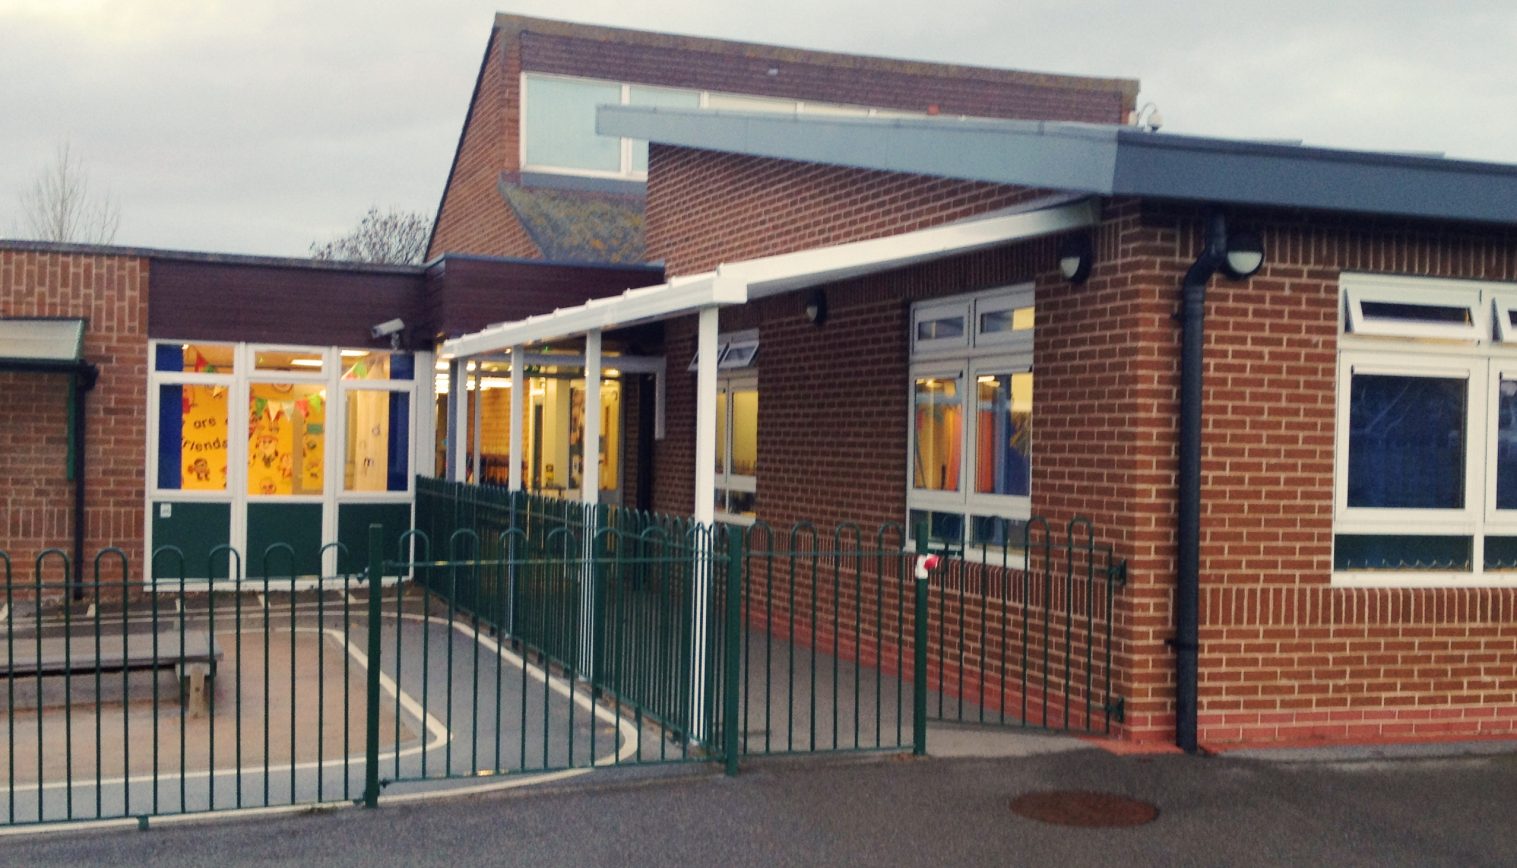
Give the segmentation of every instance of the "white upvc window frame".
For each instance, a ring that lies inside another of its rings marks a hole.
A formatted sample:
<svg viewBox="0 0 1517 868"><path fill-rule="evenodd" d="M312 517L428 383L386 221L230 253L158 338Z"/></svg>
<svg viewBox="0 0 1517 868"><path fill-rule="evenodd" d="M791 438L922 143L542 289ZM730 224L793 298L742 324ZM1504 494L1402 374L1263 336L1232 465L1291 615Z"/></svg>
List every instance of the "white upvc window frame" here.
<svg viewBox="0 0 1517 868"><path fill-rule="evenodd" d="M1352 587L1497 587L1517 585L1517 571L1485 570L1485 538L1517 535L1517 509L1499 510L1496 506L1499 390L1503 376L1517 382L1517 332L1509 316L1517 307L1517 285L1491 282L1346 273L1340 278L1338 358L1336 372L1333 533L1335 549L1338 535L1401 535L1468 536L1471 540L1470 570L1333 570L1332 585ZM1467 379L1465 434L1465 505L1459 509L1392 509L1349 506L1346 500L1352 379L1356 373L1401 376L1456 377ZM1373 320L1363 316L1362 304L1365 300L1468 308L1471 312L1468 324Z"/></svg>
<svg viewBox="0 0 1517 868"><path fill-rule="evenodd" d="M967 362L935 361L911 365L909 388L907 474L908 508L938 512L963 512L967 504L966 484L970 467L966 446L968 438L965 432L971 411L967 386L970 381ZM957 475L958 485L956 490L916 487L915 480L917 445L916 404L916 386L918 381L926 378L957 380L961 422Z"/></svg>
<svg viewBox="0 0 1517 868"><path fill-rule="evenodd" d="M242 342L218 340L152 338L147 345L148 382L144 546L145 559L153 552L152 511L155 503L189 502L230 504L229 542L245 558L249 504L322 503L322 540L337 540L338 512L342 504L408 502L414 498L414 482L419 461L430 457L430 441L422 438L420 400L425 385L420 378L432 376L430 353L411 353L415 366L412 380L341 380L342 351L391 352L373 348ZM323 447L323 486L321 494L279 495L253 495L248 492L248 463L249 397L252 385L274 383L318 384L328 388L326 430ZM158 485L161 385L218 385L227 388L227 487L223 490L162 489ZM356 390L410 392L407 489L403 492L344 492L343 480L346 440L346 393ZM233 360L231 371L212 373L157 371L157 349L163 345L198 345L231 347ZM299 352L322 356L322 369L280 371L255 369L256 355L265 351ZM335 551L330 550L323 556L323 571L329 576L337 576ZM246 578L249 565L244 561L241 574ZM303 579L296 587L307 586Z"/></svg>
<svg viewBox="0 0 1517 868"><path fill-rule="evenodd" d="M980 494L974 490L979 460L977 430L979 403L977 380L980 375L1033 373L1034 328L1000 332L981 332L980 315L1031 307L1036 324L1035 290L1032 284L1026 283L920 302L913 306L910 322L911 360L907 385L907 537L914 540L916 530L911 521L912 511L958 514L962 519L963 537L958 543L966 552L972 544L974 518L981 515L1021 522L1031 517L1032 482L1027 495ZM916 431L916 382L923 377L958 377L961 406L959 487L955 492L915 487ZM964 333L962 337L918 339L919 323L963 315ZM1035 479L1035 467L1029 476Z"/></svg>
<svg viewBox="0 0 1517 868"><path fill-rule="evenodd" d="M990 314L1009 313L1014 317L1017 311L1031 308L1035 324L1036 313L1032 298L1025 298L1020 292L997 297L975 300L972 316L973 339L976 347L997 347L1007 351L1020 350L1031 354L1035 327L1024 329L1014 329L998 332L988 332L983 329L983 317Z"/></svg>
<svg viewBox="0 0 1517 868"><path fill-rule="evenodd" d="M1395 355L1388 353L1352 353L1340 358L1337 375L1341 384L1336 411L1337 430L1341 433L1335 463L1335 528L1338 532L1367 533L1414 525L1430 535L1445 534L1469 535L1476 533L1484 502L1480 471L1484 463L1476 457L1484 448L1479 432L1484 430L1486 364L1481 360L1442 356ZM1372 376L1421 377L1432 379L1461 379L1465 381L1466 417L1465 422L1464 505L1457 509L1410 509L1349 506L1348 501L1349 444L1348 439L1351 411L1352 379L1355 375Z"/></svg>
<svg viewBox="0 0 1517 868"><path fill-rule="evenodd" d="M913 307L911 323L911 342L913 358L950 351L965 351L970 347L974 334L974 315L972 301L966 298L954 301L920 304ZM961 334L942 337L921 337L921 326L931 323L950 321L955 319L961 323Z"/></svg>
<svg viewBox="0 0 1517 868"><path fill-rule="evenodd" d="M1495 358L1490 362L1487 383L1485 463L1486 470L1482 492L1485 518L1484 528L1487 533L1494 536L1517 536L1517 508L1500 509L1497 505L1499 457L1499 415L1501 383L1506 380L1517 384L1517 356Z"/></svg>
<svg viewBox="0 0 1517 868"><path fill-rule="evenodd" d="M1509 292L1491 292L1491 315L1495 327L1494 338L1497 344L1510 347L1517 352L1517 318L1517 292L1517 288Z"/></svg>
<svg viewBox="0 0 1517 868"><path fill-rule="evenodd" d="M1031 485L1026 495L978 493L974 488L983 456L979 455L978 416L980 409L978 381L980 376L1033 374L1030 348L1026 354L1008 355L977 359L971 364L966 378L967 400L967 412L965 421L966 455L965 493L970 514L991 514L1007 517L1004 513L1013 513L1008 517L1028 518L1031 512Z"/></svg>
<svg viewBox="0 0 1517 868"><path fill-rule="evenodd" d="M1480 290L1475 287L1446 289L1432 294L1424 281L1386 276L1344 275L1342 288L1347 326L1346 333L1358 336L1374 336L1461 341L1473 344L1490 331L1485 324L1485 306L1480 303ZM1464 309L1468 318L1465 323L1408 320L1387 320L1367 315L1364 309L1365 303L1376 303Z"/></svg>
<svg viewBox="0 0 1517 868"><path fill-rule="evenodd" d="M246 431L246 407L238 408L234 387L242 362L239 345L229 341L155 340L148 344L147 461L147 482L144 486L148 500L217 503L230 502L240 481L234 453L239 442L245 451L247 436L234 433ZM162 386L221 386L227 390L227 449L228 471L225 489L220 490L186 489L167 489L159 487L159 472L161 456L159 451L161 390ZM233 353L233 367L225 372L207 373L188 371L158 371L156 367L159 346L176 345L211 345L229 347Z"/></svg>
<svg viewBox="0 0 1517 868"><path fill-rule="evenodd" d="M332 448L336 450L338 461L333 467L337 476L335 487L337 503L377 503L409 501L414 495L415 480L417 469L414 465L418 451L416 443L408 443L406 487L398 491L372 491L348 490L346 482L346 469L348 442L348 396L354 393L400 393L409 395L407 418L401 421L407 426L411 440L417 439L418 407L418 382L414 380L346 380L339 377L337 393L338 397L337 416L331 428L340 439ZM390 424L395 425L398 421L391 419Z"/></svg>

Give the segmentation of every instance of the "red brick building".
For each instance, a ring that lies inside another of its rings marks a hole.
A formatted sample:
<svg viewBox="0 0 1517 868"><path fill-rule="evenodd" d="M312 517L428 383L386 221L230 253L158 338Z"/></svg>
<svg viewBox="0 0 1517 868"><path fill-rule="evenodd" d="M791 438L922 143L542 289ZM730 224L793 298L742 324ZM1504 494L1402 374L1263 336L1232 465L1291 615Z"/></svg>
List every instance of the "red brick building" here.
<svg viewBox="0 0 1517 868"><path fill-rule="evenodd" d="M654 260L643 239L647 144L631 139L594 136L594 108L603 104L793 113L815 116L965 116L1121 123L1134 107L1138 82L895 60L580 24L505 14L496 15L439 209L427 256L450 252L598 262L640 262Z"/></svg>
<svg viewBox="0 0 1517 868"><path fill-rule="evenodd" d="M210 558L217 546L261 552L273 541L297 543L298 563L276 566L303 575L353 569L320 551L334 540L357 552L370 520L399 529L410 524L414 473L435 473L433 339L661 278L661 268L640 266L565 266L492 257L444 256L424 266L391 266L0 240L0 381L17 406L0 424L0 549L10 557L14 587L24 594L40 552L57 549L43 562L48 583L65 577L63 554L79 575L90 575L96 553L112 545L126 552L131 579L143 577L150 552L169 545L184 553L184 577L193 582L261 569ZM37 358L39 333L72 322L82 333L77 375L67 363ZM328 401L351 412L371 412L376 441L368 444L349 416L321 410ZM178 560L171 554L151 571L162 579L179 578ZM84 387L82 424L71 411L76 375ZM262 432L275 455L263 468L253 437ZM118 579L119 560L105 560L106 578ZM299 450L289 432L302 425L305 433ZM296 463L307 473L304 486L294 480ZM248 439L233 435L247 425Z"/></svg>
<svg viewBox="0 0 1517 868"><path fill-rule="evenodd" d="M662 321L670 371L692 358L758 345L757 363L667 380L667 434L655 447L655 507L730 520L928 523L936 540L970 548L1006 546L1029 516L1092 518L1130 568L1119 604L1116 691L1125 702L1124 737L1195 744L1502 735L1517 729L1517 590L1507 530L1517 487L1508 485L1517 385L1506 366L1511 293L1517 293L1516 174L1510 167L1180 137L1100 125L754 115L624 106L600 109L602 133L652 141L646 206L649 255L663 261L671 280L662 287L497 327L444 344L444 355L611 333L619 322ZM739 398L754 393L751 442L737 443ZM1229 280L1229 254L1258 273ZM1059 269L1063 257L1087 261L1070 280ZM1185 360L1185 332L1201 352ZM981 421L1004 415L992 436Z"/></svg>
<svg viewBox="0 0 1517 868"><path fill-rule="evenodd" d="M87 405L85 544L147 549L169 536L257 549L259 514L315 514L311 570L329 570L315 546L409 511L411 475L430 472L725 521L903 523L956 550L1012 552L1028 519L1089 517L1129 568L1115 617L1114 693L1124 702L1123 738L1186 744L1511 735L1517 728L1517 212L1517 171L1505 166L1188 138L1124 128L1137 84L853 57L501 16L492 31L423 268L375 268L6 242L0 246L0 315L87 318L82 357L101 371ZM333 463L309 491L254 490L255 439L225 438L228 471L209 465L209 491L185 486L193 391L227 432L286 406L311 433L314 393L397 415L370 481L340 424L312 450ZM3 423L6 546L19 564L71 532L65 376L8 370L0 378L35 409ZM507 395L532 393L517 426ZM370 327L401 320L398 344ZM581 444L603 442L596 472Z"/></svg>

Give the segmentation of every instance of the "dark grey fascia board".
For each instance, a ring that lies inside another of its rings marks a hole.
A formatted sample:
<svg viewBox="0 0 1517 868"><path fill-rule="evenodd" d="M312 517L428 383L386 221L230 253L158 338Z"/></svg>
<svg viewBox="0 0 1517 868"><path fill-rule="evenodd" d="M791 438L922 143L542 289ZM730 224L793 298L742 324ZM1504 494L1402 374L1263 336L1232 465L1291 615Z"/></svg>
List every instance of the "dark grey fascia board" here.
<svg viewBox="0 0 1517 868"><path fill-rule="evenodd" d="M1137 130L1120 130L1113 192L1117 195L1286 207L1418 218L1445 219L1509 224L1517 222L1517 166L1442 158L1149 133Z"/></svg>
<svg viewBox="0 0 1517 868"><path fill-rule="evenodd" d="M1126 127L1051 122L912 119L819 118L607 106L600 109L598 128L603 133L690 147L775 158L1094 194L1510 224L1517 223L1517 166L1434 157L1346 150L1148 132Z"/></svg>
<svg viewBox="0 0 1517 868"><path fill-rule="evenodd" d="M1109 195L1117 152L1115 128L1096 125L1047 122L1003 122L970 120L841 118L605 106L599 108L597 130L602 134L733 153L842 166Z"/></svg>

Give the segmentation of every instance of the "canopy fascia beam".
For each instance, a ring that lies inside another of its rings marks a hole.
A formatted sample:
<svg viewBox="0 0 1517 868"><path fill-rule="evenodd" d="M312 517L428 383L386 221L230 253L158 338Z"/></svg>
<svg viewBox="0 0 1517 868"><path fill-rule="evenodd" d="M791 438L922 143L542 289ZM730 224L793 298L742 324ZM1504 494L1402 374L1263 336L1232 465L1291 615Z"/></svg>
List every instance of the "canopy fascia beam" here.
<svg viewBox="0 0 1517 868"><path fill-rule="evenodd" d="M469 357L500 352L514 345L531 345L586 334L593 330L610 330L687 313L706 307L741 304L747 301L746 287L738 282L724 279L715 273L706 273L656 286L629 290L619 296L592 300L582 305L487 328L476 333L445 341L442 347L443 355L453 357Z"/></svg>
<svg viewBox="0 0 1517 868"><path fill-rule="evenodd" d="M628 290L619 296L592 300L585 304L486 328L476 333L443 342L442 358L472 357L500 353L511 347L531 345L680 316L840 280L1096 225L1100 219L1100 201L1089 197L1071 199L1066 196L1036 208L1032 202L1012 213L993 214L901 234L719 265L715 271L672 280L662 285Z"/></svg>
<svg viewBox="0 0 1517 868"><path fill-rule="evenodd" d="M716 274L743 282L751 300L870 273L894 269L926 261L1093 226L1100 221L1100 203L1096 199L1084 198L1063 204L999 216L982 217L896 235L763 258L719 267Z"/></svg>

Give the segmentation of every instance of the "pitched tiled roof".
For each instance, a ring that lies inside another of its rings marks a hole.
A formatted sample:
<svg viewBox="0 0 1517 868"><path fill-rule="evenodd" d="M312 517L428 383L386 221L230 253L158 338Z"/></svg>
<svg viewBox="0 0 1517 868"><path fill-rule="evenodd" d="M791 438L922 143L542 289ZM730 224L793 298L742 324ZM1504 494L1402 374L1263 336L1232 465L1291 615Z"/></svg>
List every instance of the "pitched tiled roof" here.
<svg viewBox="0 0 1517 868"><path fill-rule="evenodd" d="M548 189L501 182L502 196L546 259L558 262L641 263L646 259L644 227L644 199L640 196L593 191Z"/></svg>

